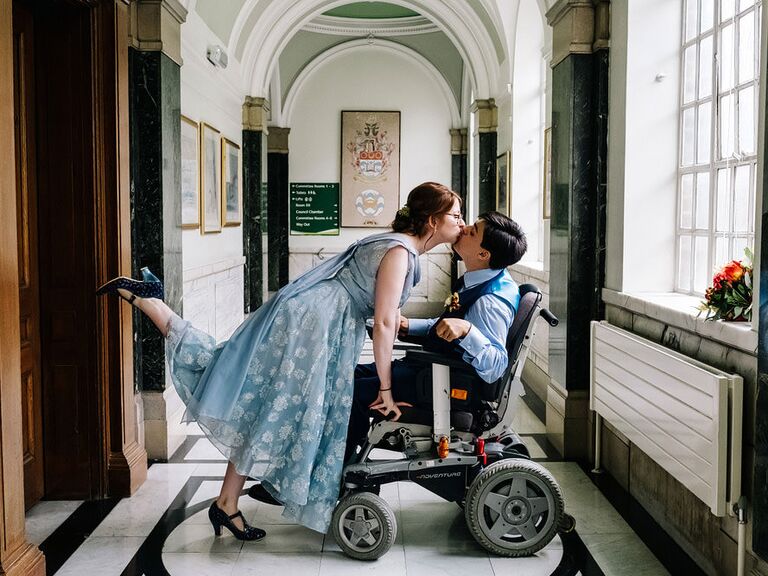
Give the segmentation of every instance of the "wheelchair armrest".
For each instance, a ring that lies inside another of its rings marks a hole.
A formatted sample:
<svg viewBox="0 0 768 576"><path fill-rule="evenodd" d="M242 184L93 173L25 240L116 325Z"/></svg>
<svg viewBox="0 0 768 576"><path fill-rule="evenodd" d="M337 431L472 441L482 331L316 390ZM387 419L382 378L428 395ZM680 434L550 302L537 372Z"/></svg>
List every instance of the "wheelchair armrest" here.
<svg viewBox="0 0 768 576"><path fill-rule="evenodd" d="M427 366L434 364L439 364L470 374L476 374L475 369L469 364L463 360L444 355L438 353L421 350L408 350L406 353L406 358L411 361Z"/></svg>

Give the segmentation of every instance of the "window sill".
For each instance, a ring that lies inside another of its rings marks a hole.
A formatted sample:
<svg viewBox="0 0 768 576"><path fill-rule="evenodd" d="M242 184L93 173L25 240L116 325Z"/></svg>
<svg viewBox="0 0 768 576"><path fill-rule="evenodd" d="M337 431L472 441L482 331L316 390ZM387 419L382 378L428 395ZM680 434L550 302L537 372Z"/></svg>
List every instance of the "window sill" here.
<svg viewBox="0 0 768 576"><path fill-rule="evenodd" d="M529 261L522 261L510 266L511 270L535 279L546 285L549 285L549 271L544 269L544 262L531 260Z"/></svg>
<svg viewBox="0 0 768 576"><path fill-rule="evenodd" d="M624 293L604 288L602 292L603 301L607 304L628 310L634 313L641 314L669 325L695 333L704 338L710 339L753 355L757 353L758 335L749 322L704 321L703 315L699 317L697 307L701 299L691 296L674 293Z"/></svg>

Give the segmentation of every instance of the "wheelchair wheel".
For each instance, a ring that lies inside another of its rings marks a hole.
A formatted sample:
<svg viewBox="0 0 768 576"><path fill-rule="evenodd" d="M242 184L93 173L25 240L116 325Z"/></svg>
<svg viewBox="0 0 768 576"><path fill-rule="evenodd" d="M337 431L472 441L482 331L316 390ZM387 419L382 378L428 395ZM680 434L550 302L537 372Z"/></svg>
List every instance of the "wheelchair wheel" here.
<svg viewBox="0 0 768 576"><path fill-rule="evenodd" d="M334 538L344 553L353 558L361 560L374 560L380 557L390 549L395 540L397 528L395 516L390 506L381 497L367 491L346 496L337 504L332 517L331 526Z"/></svg>
<svg viewBox="0 0 768 576"><path fill-rule="evenodd" d="M497 462L489 466L478 475L471 485L466 498L465 516L468 527L474 538L486 549L496 555L517 557L530 555L544 548L554 537L560 525L564 510L564 503L561 490L549 472L537 463L521 459L511 459Z"/></svg>

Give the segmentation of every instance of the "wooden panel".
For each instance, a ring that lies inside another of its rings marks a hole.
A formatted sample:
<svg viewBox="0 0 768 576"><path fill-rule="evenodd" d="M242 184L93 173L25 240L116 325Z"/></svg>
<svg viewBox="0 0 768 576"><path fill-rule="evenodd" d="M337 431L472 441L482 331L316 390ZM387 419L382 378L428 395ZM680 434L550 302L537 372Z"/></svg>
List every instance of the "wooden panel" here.
<svg viewBox="0 0 768 576"><path fill-rule="evenodd" d="M741 384L740 377L727 374L605 323L592 323L591 407L605 418L636 445L709 506L716 515L726 514L726 480L728 476L729 458L733 461L734 448L728 444L729 415L728 398Z"/></svg>

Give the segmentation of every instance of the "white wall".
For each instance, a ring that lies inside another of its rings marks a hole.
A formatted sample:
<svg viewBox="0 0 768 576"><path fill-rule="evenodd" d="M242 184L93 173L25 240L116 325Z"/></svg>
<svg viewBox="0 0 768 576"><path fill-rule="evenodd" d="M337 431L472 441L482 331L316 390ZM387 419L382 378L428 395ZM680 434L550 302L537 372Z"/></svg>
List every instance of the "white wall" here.
<svg viewBox="0 0 768 576"><path fill-rule="evenodd" d="M303 84L292 109L289 142L289 181L294 182L340 182L340 127L342 110L389 110L401 112L400 168L400 205L404 204L409 191L418 184L429 180L451 185L450 127L452 117L438 84L412 59L387 48L365 45L336 54L316 67ZM325 248L331 251L342 249L355 240L382 229L343 229L337 237L289 236L290 251Z"/></svg>

